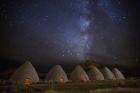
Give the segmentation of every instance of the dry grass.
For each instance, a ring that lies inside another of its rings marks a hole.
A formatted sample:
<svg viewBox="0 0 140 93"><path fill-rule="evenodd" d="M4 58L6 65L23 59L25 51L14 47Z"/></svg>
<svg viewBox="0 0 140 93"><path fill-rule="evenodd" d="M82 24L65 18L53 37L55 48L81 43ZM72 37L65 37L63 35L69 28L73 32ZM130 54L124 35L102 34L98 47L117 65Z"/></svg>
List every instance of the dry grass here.
<svg viewBox="0 0 140 93"><path fill-rule="evenodd" d="M68 82L63 85L61 85L57 83L52 83L51 85L47 82L43 82L43 81L36 83L33 84L29 86L29 90L28 88L29 93L140 93L140 80L114 80L116 81L112 80L106 80L102 81L91 81L83 83L84 82ZM4 93L25 93L25 89L24 87L14 83L11 84L7 83L9 84L1 85L0 88L0 93L3 93L3 91L9 91ZM13 91L18 91L16 92L11 92Z"/></svg>
<svg viewBox="0 0 140 93"><path fill-rule="evenodd" d="M92 90L88 93L140 93L140 89L136 88L107 88L105 89L97 89L92 91Z"/></svg>
<svg viewBox="0 0 140 93"><path fill-rule="evenodd" d="M43 93L60 93L56 91L51 89L52 90L47 90Z"/></svg>

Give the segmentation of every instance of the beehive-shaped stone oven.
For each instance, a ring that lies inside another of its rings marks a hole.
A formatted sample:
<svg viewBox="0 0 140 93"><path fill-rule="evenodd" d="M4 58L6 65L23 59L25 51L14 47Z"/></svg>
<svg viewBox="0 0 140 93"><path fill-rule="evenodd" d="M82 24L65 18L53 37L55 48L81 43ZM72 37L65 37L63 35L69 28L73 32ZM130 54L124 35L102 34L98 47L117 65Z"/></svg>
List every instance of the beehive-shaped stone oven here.
<svg viewBox="0 0 140 93"><path fill-rule="evenodd" d="M60 65L57 65L55 66L51 69L50 70L47 74L46 79L46 80L50 81L49 80L57 82L67 82L68 80L67 75L63 69Z"/></svg>
<svg viewBox="0 0 140 93"><path fill-rule="evenodd" d="M32 64L28 61L26 62L18 68L15 72L11 77L10 80L13 81L18 81L18 82L23 84L24 82L29 81L30 81L30 83L34 82L38 82L39 80L38 74L37 73L35 69Z"/></svg>
<svg viewBox="0 0 140 93"><path fill-rule="evenodd" d="M89 78L87 74L82 67L78 65L78 67L77 65L73 71L70 76L70 80L75 81L83 81L84 82L89 80Z"/></svg>
<svg viewBox="0 0 140 93"><path fill-rule="evenodd" d="M90 71L89 69L88 74L90 80L104 80L104 76L103 75L98 68L94 66L95 67L90 67Z"/></svg>

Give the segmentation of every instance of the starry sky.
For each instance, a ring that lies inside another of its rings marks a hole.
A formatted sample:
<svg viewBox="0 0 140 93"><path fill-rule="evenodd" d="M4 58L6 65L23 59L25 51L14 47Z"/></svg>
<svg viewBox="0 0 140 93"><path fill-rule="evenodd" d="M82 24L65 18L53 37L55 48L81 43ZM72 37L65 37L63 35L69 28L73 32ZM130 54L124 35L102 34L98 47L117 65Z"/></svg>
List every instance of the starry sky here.
<svg viewBox="0 0 140 93"><path fill-rule="evenodd" d="M140 0L1 0L0 3L0 50L0 54L1 64L6 65L16 63L22 63L27 60L30 60L32 63L42 65L58 64L67 65L76 63L80 63L88 59L96 60L96 62L100 64L113 65L128 67L140 67L140 46L139 42L140 38L139 36L140 32L139 24L140 10Z"/></svg>

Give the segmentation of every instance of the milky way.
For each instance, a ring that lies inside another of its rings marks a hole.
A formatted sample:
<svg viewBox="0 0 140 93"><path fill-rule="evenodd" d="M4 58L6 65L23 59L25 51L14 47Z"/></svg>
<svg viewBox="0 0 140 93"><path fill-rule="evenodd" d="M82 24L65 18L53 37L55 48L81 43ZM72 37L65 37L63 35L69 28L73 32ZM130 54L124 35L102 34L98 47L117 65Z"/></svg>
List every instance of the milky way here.
<svg viewBox="0 0 140 93"><path fill-rule="evenodd" d="M67 42L69 43L68 46L70 46L70 50L71 48L73 52L72 55L75 54L74 56L76 56L78 60L85 60L86 58L87 56L88 58L87 54L89 51L91 43L91 41L93 42L90 38L89 34L88 33L88 28L90 24L90 19L89 21L88 16L90 13L90 9L89 11L88 6L90 6L89 1L87 0L75 0L71 2L72 4L73 5L69 7L75 8L74 9L75 11L78 16L77 17L77 27L76 31L75 28L71 29L70 33L74 33L74 36L71 36L67 35L66 40L67 38L67 37L71 39ZM73 26L75 25L74 23ZM75 32L72 31L74 30Z"/></svg>
<svg viewBox="0 0 140 93"><path fill-rule="evenodd" d="M136 33L133 29L137 28L133 25L138 23L134 23L135 17L133 14L137 14L138 8L133 9L137 11L130 10L128 6L132 3L128 3L121 0L19 0L1 0L0 6L1 30L2 44L4 47L0 49L3 51L1 55L2 58L10 59L14 60L21 61L29 60L36 63L49 64L53 63L62 64L73 63L77 63L83 61L87 59L93 59L97 60L97 62L105 64L114 64L125 65L129 61L130 64L134 62L138 63L139 59L139 54L137 51L138 47L137 42L134 37L137 38Z"/></svg>

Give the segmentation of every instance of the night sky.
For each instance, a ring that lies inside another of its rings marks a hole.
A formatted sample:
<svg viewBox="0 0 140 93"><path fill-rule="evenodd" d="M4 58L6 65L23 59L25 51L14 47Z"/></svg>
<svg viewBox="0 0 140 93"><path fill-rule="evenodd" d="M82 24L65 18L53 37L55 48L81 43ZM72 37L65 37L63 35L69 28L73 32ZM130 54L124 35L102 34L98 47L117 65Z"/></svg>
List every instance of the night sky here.
<svg viewBox="0 0 140 93"><path fill-rule="evenodd" d="M138 71L140 67L140 36L140 24L139 20L140 14L140 0L1 0L0 3L0 57L2 65L0 67L3 68L8 68L14 64L20 64L29 59L34 65L39 66L46 66L54 64L63 64L61 65L77 64L83 62L88 59L94 60L99 64L111 65L129 68L134 68Z"/></svg>

